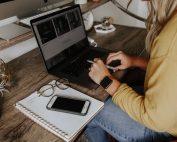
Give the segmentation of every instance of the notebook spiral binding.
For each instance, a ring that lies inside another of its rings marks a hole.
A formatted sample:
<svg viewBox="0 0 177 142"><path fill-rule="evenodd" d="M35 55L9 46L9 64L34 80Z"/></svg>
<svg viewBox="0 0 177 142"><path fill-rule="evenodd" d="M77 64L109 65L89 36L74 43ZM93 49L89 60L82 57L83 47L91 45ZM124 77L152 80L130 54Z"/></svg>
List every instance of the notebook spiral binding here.
<svg viewBox="0 0 177 142"><path fill-rule="evenodd" d="M22 110L26 112L25 114L29 116L33 121L37 121L36 120L45 125L47 129L47 126L49 128L56 133L60 134L61 135L66 138L67 138L67 136L68 134L64 132L52 124L41 117L28 109L22 105L20 104L16 104L16 106L19 106ZM48 128L47 130L49 130Z"/></svg>

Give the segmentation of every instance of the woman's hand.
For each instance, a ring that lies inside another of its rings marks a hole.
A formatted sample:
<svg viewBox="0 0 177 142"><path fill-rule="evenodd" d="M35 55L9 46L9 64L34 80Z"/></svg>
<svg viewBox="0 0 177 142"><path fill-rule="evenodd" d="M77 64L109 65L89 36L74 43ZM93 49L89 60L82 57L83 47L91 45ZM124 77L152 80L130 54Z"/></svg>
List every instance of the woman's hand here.
<svg viewBox="0 0 177 142"><path fill-rule="evenodd" d="M119 66L115 67L117 71L118 70L121 70L126 69L132 66L132 61L133 59L129 56L121 51L114 53L110 53L107 59L107 60L106 64L110 64L112 61L116 60L120 60L121 64Z"/></svg>
<svg viewBox="0 0 177 142"><path fill-rule="evenodd" d="M112 97L113 95L116 91L120 85L120 82L113 77L108 70L101 59L96 58L95 57L94 62L91 66L89 74L90 77L95 83L100 84L100 83L106 75L107 76L112 80L112 82L111 84L106 90Z"/></svg>
<svg viewBox="0 0 177 142"><path fill-rule="evenodd" d="M108 70L101 59L97 58L96 59L95 57L94 62L91 66L89 74L90 77L95 83L100 84L101 80L106 76L111 76L110 72Z"/></svg>

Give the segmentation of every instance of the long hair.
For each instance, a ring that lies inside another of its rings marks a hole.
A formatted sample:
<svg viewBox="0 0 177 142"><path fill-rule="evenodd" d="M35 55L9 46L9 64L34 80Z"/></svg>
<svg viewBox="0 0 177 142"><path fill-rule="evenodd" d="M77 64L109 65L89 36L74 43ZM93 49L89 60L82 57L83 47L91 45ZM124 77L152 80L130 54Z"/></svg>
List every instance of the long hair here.
<svg viewBox="0 0 177 142"><path fill-rule="evenodd" d="M151 50L152 45L154 40L158 35L161 31L165 24L166 24L173 14L177 7L177 0L150 0L148 1L149 15L147 19L146 26L148 33L146 39L146 48L149 53Z"/></svg>

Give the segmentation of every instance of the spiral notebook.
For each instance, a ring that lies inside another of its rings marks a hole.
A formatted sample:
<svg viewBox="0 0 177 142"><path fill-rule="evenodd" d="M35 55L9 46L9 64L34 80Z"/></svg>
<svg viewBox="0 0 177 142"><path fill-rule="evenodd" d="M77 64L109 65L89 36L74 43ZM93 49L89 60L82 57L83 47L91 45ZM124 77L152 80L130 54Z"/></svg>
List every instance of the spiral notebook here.
<svg viewBox="0 0 177 142"><path fill-rule="evenodd" d="M35 122L54 134L58 136L64 140L64 141L69 142L74 140L78 134L95 115L103 108L104 104L104 103L91 97L84 94L76 90L69 87L68 89L64 90L58 89L60 88L55 87L55 91L54 95L68 96L71 97L90 100L91 104L87 114L84 116L66 113L55 111L48 110L46 107L52 96L51 97L47 97L39 96L36 91L29 96L20 101L18 101L15 105L15 107ZM54 80L49 83L50 84L54 84L55 80Z"/></svg>

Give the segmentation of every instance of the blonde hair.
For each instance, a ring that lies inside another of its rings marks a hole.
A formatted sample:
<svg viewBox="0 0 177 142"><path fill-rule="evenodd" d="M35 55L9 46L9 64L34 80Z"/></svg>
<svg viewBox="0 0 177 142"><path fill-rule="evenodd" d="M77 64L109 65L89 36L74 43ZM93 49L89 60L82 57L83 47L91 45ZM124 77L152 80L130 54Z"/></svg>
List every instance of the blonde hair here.
<svg viewBox="0 0 177 142"><path fill-rule="evenodd" d="M146 25L148 32L146 39L146 48L149 53L151 50L152 45L154 40L158 35L164 26L166 24L173 14L177 7L177 0L149 0L148 2L149 12L150 12L148 17L147 20Z"/></svg>

